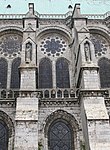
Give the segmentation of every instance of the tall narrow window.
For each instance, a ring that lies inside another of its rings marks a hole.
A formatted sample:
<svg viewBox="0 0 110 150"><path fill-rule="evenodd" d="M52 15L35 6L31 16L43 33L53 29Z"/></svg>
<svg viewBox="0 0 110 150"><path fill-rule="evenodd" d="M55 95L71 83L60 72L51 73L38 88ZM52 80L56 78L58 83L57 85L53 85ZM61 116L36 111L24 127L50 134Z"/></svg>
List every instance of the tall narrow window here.
<svg viewBox="0 0 110 150"><path fill-rule="evenodd" d="M110 88L110 60L104 57L100 59L98 63L98 64L100 68L99 70L100 76L101 87L104 88Z"/></svg>
<svg viewBox="0 0 110 150"><path fill-rule="evenodd" d="M13 61L11 71L11 88L19 88L20 86L20 78L19 67L21 62L21 58L15 58Z"/></svg>
<svg viewBox="0 0 110 150"><path fill-rule="evenodd" d="M8 150L8 128L6 124L1 120L0 121L0 150Z"/></svg>
<svg viewBox="0 0 110 150"><path fill-rule="evenodd" d="M6 88L7 86L7 71L8 65L5 59L4 58L0 58L0 88Z"/></svg>
<svg viewBox="0 0 110 150"><path fill-rule="evenodd" d="M42 60L39 65L39 88L52 88L52 65L49 59L45 58L43 59Z"/></svg>
<svg viewBox="0 0 110 150"><path fill-rule="evenodd" d="M73 150L73 144L72 135L72 131L70 127L67 122L66 122L63 120L57 120L55 121L51 124L49 129L48 136L49 137L48 142L49 150Z"/></svg>
<svg viewBox="0 0 110 150"><path fill-rule="evenodd" d="M56 83L58 88L69 88L70 86L69 72L69 68L67 60L63 58L62 58L58 59L58 61L56 63Z"/></svg>

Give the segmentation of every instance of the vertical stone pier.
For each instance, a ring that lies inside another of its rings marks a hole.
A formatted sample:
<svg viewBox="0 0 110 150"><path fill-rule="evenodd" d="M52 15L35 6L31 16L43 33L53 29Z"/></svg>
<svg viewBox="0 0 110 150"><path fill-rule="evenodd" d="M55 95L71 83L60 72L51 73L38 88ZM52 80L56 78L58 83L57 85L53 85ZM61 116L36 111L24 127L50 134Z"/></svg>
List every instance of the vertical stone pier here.
<svg viewBox="0 0 110 150"><path fill-rule="evenodd" d="M24 27L23 36L22 55L20 69L21 79L20 90L20 94L18 98L17 97L16 107L16 111L15 122L16 120L15 129L15 142L14 149L17 150L38 150L38 100L36 90L36 65L37 67L36 60L36 30L36 22L37 22L36 18L34 14L34 5L35 4L31 3L29 5L29 11L24 19Z"/></svg>
<svg viewBox="0 0 110 150"><path fill-rule="evenodd" d="M17 150L38 150L38 98L34 97L35 93L31 94L34 95L34 96L27 97L30 95L27 94L29 93L21 93L22 96L17 99L16 114L16 119L15 117L16 122L15 133L15 145L14 149ZM29 95L27 96L23 96L26 94Z"/></svg>
<svg viewBox="0 0 110 150"><path fill-rule="evenodd" d="M106 92L106 89L105 91L100 88L99 68L96 62L96 60L94 52L94 46L90 38L90 32L87 27L87 18L82 17L80 11L80 5L76 3L73 13L73 17L74 27L77 31L78 35L78 39L80 44L80 48L75 50L76 56L79 57L76 64L77 64L76 69L77 70L76 75L76 82L77 86L79 89L80 101L81 109L81 113L82 125L84 141L85 149L88 150L110 150L110 131L109 118L105 104L104 96Z"/></svg>

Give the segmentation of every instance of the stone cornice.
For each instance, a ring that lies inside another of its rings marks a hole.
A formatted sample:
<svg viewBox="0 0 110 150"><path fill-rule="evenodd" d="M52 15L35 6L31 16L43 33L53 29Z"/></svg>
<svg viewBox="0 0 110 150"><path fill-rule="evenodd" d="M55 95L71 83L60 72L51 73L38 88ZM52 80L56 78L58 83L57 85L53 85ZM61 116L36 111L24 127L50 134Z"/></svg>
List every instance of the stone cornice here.
<svg viewBox="0 0 110 150"><path fill-rule="evenodd" d="M13 108L11 107L15 108L16 104L16 100L14 99L1 99L0 97L0 108L6 108L4 107L11 108L9 107Z"/></svg>
<svg viewBox="0 0 110 150"><path fill-rule="evenodd" d="M79 100L76 98L70 98L72 99L68 98L66 98L60 99L57 98L53 99L39 99L39 106L42 107L49 106L53 107L51 106L62 107L66 107L75 106L79 106Z"/></svg>
<svg viewBox="0 0 110 150"><path fill-rule="evenodd" d="M80 97L84 96L82 97L98 97L96 96L100 97L104 97L108 96L108 91L105 89L80 89L79 92L78 96L79 94Z"/></svg>

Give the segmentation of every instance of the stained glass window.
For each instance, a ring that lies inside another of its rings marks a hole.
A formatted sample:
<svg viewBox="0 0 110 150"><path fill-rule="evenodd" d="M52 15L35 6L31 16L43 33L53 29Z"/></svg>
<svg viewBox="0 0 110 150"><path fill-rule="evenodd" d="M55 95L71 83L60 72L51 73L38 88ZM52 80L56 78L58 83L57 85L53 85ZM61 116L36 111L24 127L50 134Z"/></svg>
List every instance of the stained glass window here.
<svg viewBox="0 0 110 150"><path fill-rule="evenodd" d="M72 141L72 132L70 127L65 121L59 120L57 120L51 124L50 127L48 135L49 139L48 142L49 150L73 150L72 147L73 142Z"/></svg>
<svg viewBox="0 0 110 150"><path fill-rule="evenodd" d="M42 52L43 53L47 55L48 56L54 56L52 57L56 56L59 56L65 52L67 48L67 43L64 38L57 35L57 34L54 34L47 36L41 40L40 48Z"/></svg>
<svg viewBox="0 0 110 150"><path fill-rule="evenodd" d="M7 126L4 122L0 120L0 150L8 150L8 130Z"/></svg>
<svg viewBox="0 0 110 150"><path fill-rule="evenodd" d="M101 35L97 34L91 34L90 38L91 36L91 40L94 45L95 51L95 55L96 57L100 56L105 55L109 47L107 40Z"/></svg>
<svg viewBox="0 0 110 150"><path fill-rule="evenodd" d="M20 77L19 68L21 60L21 58L15 58L13 61L11 71L11 88L19 88L20 86Z"/></svg>
<svg viewBox="0 0 110 150"><path fill-rule="evenodd" d="M5 59L3 58L1 58L0 61L0 88L6 88L7 84L7 69L8 65Z"/></svg>
<svg viewBox="0 0 110 150"><path fill-rule="evenodd" d="M101 87L104 88L110 88L110 60L104 57L105 58L101 58L98 63L98 64L100 68L99 73L100 73L100 77Z"/></svg>
<svg viewBox="0 0 110 150"><path fill-rule="evenodd" d="M69 66L67 60L63 58L62 58L58 59L58 61L56 63L56 79L57 87L60 88L69 88L70 86L69 71Z"/></svg>
<svg viewBox="0 0 110 150"><path fill-rule="evenodd" d="M52 65L49 59L45 58L43 59L42 60L39 65L39 88L52 88Z"/></svg>
<svg viewBox="0 0 110 150"><path fill-rule="evenodd" d="M4 55L5 56L11 57L16 56L19 52L20 54L20 52L22 48L21 49L22 45L22 36L15 33L16 34L10 33L6 34L4 34L4 35L0 37L0 53Z"/></svg>

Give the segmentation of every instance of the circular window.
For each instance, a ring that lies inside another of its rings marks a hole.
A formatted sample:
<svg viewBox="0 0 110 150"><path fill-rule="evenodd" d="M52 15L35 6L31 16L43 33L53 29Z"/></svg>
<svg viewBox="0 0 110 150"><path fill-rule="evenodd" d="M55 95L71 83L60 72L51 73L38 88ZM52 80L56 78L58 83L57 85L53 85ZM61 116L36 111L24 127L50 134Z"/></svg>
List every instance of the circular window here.
<svg viewBox="0 0 110 150"><path fill-rule="evenodd" d="M13 57L17 55L18 53L19 55L22 48L22 37L20 35L14 34L7 34L0 37L0 53L4 55L4 56Z"/></svg>
<svg viewBox="0 0 110 150"><path fill-rule="evenodd" d="M95 51L95 55L96 57L101 56L106 54L109 47L107 40L102 36L98 34L91 34L91 40L94 45Z"/></svg>
<svg viewBox="0 0 110 150"><path fill-rule="evenodd" d="M40 47L41 51L48 56L54 56L52 57L56 56L59 56L65 52L67 47L67 43L66 43L65 39L61 38L63 37L55 36L49 36L41 40Z"/></svg>

